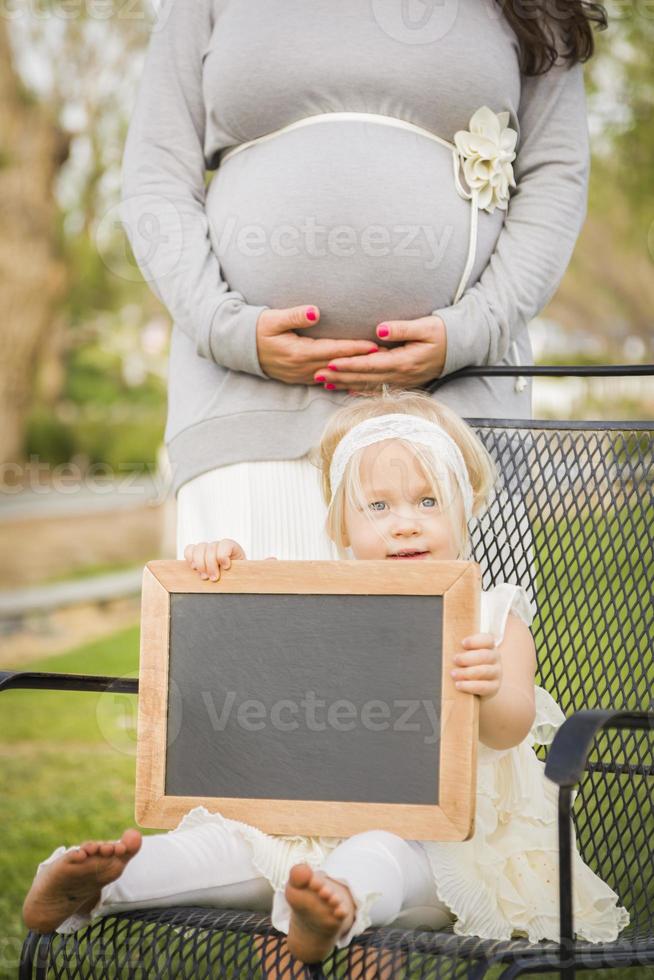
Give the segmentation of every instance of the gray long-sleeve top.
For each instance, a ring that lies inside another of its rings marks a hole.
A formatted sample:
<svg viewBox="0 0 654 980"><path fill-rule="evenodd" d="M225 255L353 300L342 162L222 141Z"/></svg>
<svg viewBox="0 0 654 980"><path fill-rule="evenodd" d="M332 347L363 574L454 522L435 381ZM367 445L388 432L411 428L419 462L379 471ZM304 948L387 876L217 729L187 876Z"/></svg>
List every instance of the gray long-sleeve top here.
<svg viewBox="0 0 654 980"><path fill-rule="evenodd" d="M582 66L558 64L541 77L520 75L518 40L495 3L471 0L435 5L421 21L411 23L394 0L166 0L152 31L124 151L121 216L136 259L145 279L173 317L165 439L172 467L174 493L186 481L217 466L247 460L297 458L318 442L325 421L348 395L315 385L285 384L264 374L257 355L256 322L261 310L316 303L322 312L319 324L301 332L303 336L376 338L379 322L440 314L448 330L445 376L467 365L533 363L527 324L552 297L564 273L587 210L589 143ZM480 211L476 255L466 293L452 306L467 254L471 205L456 193L450 150L420 134L367 120L329 120L298 128L246 148L220 165L220 152L316 113L354 111L396 116L453 142L456 131L469 129L472 114L483 105L509 114L509 125L518 132L509 210ZM513 379L454 379L435 394L466 417L531 417L531 385L521 392Z"/></svg>

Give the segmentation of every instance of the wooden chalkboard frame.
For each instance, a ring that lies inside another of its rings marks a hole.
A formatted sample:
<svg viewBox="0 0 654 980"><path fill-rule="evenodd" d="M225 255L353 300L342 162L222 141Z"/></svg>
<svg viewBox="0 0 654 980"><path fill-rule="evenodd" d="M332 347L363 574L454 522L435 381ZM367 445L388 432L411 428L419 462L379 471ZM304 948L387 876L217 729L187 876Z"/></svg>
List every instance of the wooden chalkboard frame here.
<svg viewBox="0 0 654 980"><path fill-rule="evenodd" d="M217 583L202 579L185 561L158 560L147 563L143 572L136 775L136 820L142 827L166 829L176 826L184 814L200 804L229 818L249 823L270 834L302 834L344 837L373 828L384 829L408 839L459 841L469 839L474 831L479 697L457 690L450 673L464 637L479 631L481 572L478 563L465 561L410 562L392 563L382 560L296 561L243 560L234 562ZM165 791L170 615L170 594L187 593L214 593L218 591L232 593L394 595L439 595L443 597L442 666L439 804L427 805L221 797L167 796Z"/></svg>

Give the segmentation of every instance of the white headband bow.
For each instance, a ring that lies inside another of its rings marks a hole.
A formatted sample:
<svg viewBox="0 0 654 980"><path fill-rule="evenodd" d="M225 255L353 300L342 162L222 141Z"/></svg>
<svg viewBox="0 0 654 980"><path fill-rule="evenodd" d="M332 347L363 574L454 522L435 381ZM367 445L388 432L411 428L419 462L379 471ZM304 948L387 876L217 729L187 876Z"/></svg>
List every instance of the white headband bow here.
<svg viewBox="0 0 654 980"><path fill-rule="evenodd" d="M472 518L473 493L466 466L460 450L452 438L436 423L416 415L401 413L392 413L369 418L353 427L339 442L334 453L330 467L330 483L333 496L341 482L347 463L357 450L386 439L403 438L427 446L434 451L437 462L445 465L441 475L447 481L449 490L449 473L453 474L459 486L464 506L466 521Z"/></svg>

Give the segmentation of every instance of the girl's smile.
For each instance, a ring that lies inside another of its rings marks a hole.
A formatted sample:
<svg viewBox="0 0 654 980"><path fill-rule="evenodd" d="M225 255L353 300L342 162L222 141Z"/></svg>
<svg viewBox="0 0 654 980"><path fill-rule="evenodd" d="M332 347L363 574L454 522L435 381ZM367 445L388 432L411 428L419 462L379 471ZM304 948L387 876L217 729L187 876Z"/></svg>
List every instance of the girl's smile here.
<svg viewBox="0 0 654 980"><path fill-rule="evenodd" d="M432 557L428 551L424 551L422 552L411 553L409 554L401 553L388 555L388 558L395 559L407 560L426 559Z"/></svg>

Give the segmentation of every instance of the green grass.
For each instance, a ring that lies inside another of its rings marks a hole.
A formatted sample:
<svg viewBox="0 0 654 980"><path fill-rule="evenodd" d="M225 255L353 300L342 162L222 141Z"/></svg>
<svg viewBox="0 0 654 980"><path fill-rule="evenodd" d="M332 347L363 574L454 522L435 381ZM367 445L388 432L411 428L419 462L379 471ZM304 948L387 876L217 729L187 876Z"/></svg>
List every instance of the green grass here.
<svg viewBox="0 0 654 980"><path fill-rule="evenodd" d="M3 802L3 845L0 849L0 914L3 925L0 941L0 978L15 978L24 929L20 917L21 904L37 865L59 845L79 842L90 837L114 837L126 826L133 825L136 697L68 692L10 691L0 696L0 724L3 735L0 766L0 798ZM589 524L574 526L570 535L562 538L561 565L572 570L564 585L564 600L567 605L582 582L594 574L598 606L591 619L598 628L600 647L605 664L599 678L583 675L588 624L568 636L567 654L579 660L579 682L570 699L572 703L607 703L631 681L634 694L654 688L650 649L640 646L640 673L636 678L627 662L613 668L611 658L624 642L627 606L619 617L612 615L604 586L616 563L624 560L624 552L611 544L621 538L607 519L594 522L595 538L588 536ZM139 635L136 627L63 655L31 663L29 669L131 676L137 675ZM544 585L539 600L540 627L547 635L563 606L549 604ZM637 979L654 975L654 969L638 968L597 972L607 980ZM651 566L628 581L628 595L642 597L654 570ZM612 825L618 834L646 798L646 789L638 802L634 797ZM551 526L534 529L536 543L552 534ZM580 534L590 543L586 550L578 544ZM560 676L561 664L553 663L553 677ZM638 863L624 869L627 881ZM654 896L644 896L638 902L653 904ZM554 973L533 975L554 978ZM490 975L499 976L500 967ZM627 547L637 547L635 539Z"/></svg>
<svg viewBox="0 0 654 980"><path fill-rule="evenodd" d="M3 844L0 850L0 919L3 924L0 952L0 977L15 977L23 928L20 915L22 902L38 863L60 845L78 843L90 837L115 837L125 826L134 825L134 710L137 699L126 695L15 690L1 694L0 713L3 736L0 767L0 798L3 802ZM66 672L138 676L138 629L133 628L64 655L30 663L30 669Z"/></svg>
<svg viewBox="0 0 654 980"><path fill-rule="evenodd" d="M561 691L558 699L565 715L578 708L612 704L644 707L650 703L654 677L651 648L652 615L650 598L654 573L654 557L646 544L650 527L654 525L654 510L652 506L638 522L627 518L627 508L608 514L588 513L572 514L555 528L551 522L540 524L532 522L534 553L549 556L538 569L539 591L536 604L537 614L532 627L541 659L546 644L552 659L544 665L544 685L553 692ZM624 599L622 607L617 610L609 581L622 580ZM587 604L587 617L580 623L576 611L581 601ZM562 657L554 658L558 648L565 653L565 666ZM557 595L552 593L553 583L558 583ZM568 669L572 661L577 670Z"/></svg>

